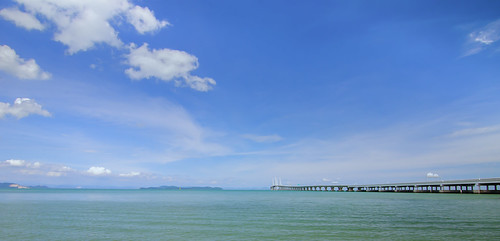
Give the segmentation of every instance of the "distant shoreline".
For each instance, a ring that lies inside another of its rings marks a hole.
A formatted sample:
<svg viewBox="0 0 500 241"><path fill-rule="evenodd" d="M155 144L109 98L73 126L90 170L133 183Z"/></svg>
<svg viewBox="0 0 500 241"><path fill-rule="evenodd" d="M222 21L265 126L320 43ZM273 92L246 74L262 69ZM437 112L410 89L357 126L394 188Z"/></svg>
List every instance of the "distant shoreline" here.
<svg viewBox="0 0 500 241"><path fill-rule="evenodd" d="M187 187L169 186L161 186L157 187L142 187L138 189L145 190L223 190L222 188L218 187L207 187L209 186L203 187Z"/></svg>
<svg viewBox="0 0 500 241"><path fill-rule="evenodd" d="M16 183L7 182L3 183L0 183L0 189L16 190L35 189L73 189L77 190L82 189L101 189L106 190L104 189L115 190L224 190L220 187L212 187L208 186L200 187L196 186L190 187L168 186L149 187L131 188L116 188L111 187L107 188L89 187L84 188L82 187L51 187L39 185L33 186L26 186Z"/></svg>
<svg viewBox="0 0 500 241"><path fill-rule="evenodd" d="M0 189L49 189L49 187L45 186L39 186L41 185L33 186L25 186L15 183L0 183Z"/></svg>

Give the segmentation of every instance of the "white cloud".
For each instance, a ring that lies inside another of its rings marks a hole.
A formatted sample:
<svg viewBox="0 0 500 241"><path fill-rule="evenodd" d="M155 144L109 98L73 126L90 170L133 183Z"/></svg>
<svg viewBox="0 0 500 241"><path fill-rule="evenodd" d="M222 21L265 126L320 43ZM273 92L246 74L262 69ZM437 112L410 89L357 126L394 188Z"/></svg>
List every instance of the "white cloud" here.
<svg viewBox="0 0 500 241"><path fill-rule="evenodd" d="M49 168L50 168L49 171L47 171L45 175L51 177L56 177L65 176L69 173L75 171L71 168L66 166L52 165L50 165Z"/></svg>
<svg viewBox="0 0 500 241"><path fill-rule="evenodd" d="M37 169L41 167L41 163L39 162L33 162L35 163L28 162L24 160L14 159L10 159L5 161L4 161L2 166L22 167Z"/></svg>
<svg viewBox="0 0 500 241"><path fill-rule="evenodd" d="M42 71L34 59L25 60L19 57L13 49L6 45L0 45L0 70L4 71L21 79L48 79L52 76L50 73Z"/></svg>
<svg viewBox="0 0 500 241"><path fill-rule="evenodd" d="M115 130L129 130L133 140L117 143L109 142L95 137L91 132L78 133L74 132L67 135L54 135L45 129L34 132L27 130L11 130L13 134L22 131L25 137L33 141L38 140L51 148L57 146L65 146L75 152L87 152L83 155L93 155L93 158L104 159L111 161L108 155L112 155L115 159L134 161L147 159L152 162L170 162L190 158L217 156L233 151L222 141L227 135L202 124L183 107L162 97L152 98L132 91L124 93L117 93L114 88L101 88L85 82L50 81L46 83L60 91L43 93L38 98L43 98L42 106L50 112L56 109L60 112L66 112L81 118L92 119L111 123ZM108 166L117 175L124 172L116 172L116 168ZM147 136L147 141L136 141ZM92 165L88 165L85 171Z"/></svg>
<svg viewBox="0 0 500 241"><path fill-rule="evenodd" d="M340 182L336 181L334 181L328 178L322 178L321 181L323 182L327 182L332 184L336 184Z"/></svg>
<svg viewBox="0 0 500 241"><path fill-rule="evenodd" d="M500 131L494 131L495 128L478 128L456 133L461 138L451 137L447 130L451 123L456 123L455 119L448 121L443 119L438 122L434 120L401 125L394 125L385 129L367 131L339 138L309 139L304 139L291 144L279 147L273 147L267 152L255 153L252 159L257 161L246 163L256 170L265 164L267 175L278 175L288 177L293 176L316 181L318 176L337 176L348 182L363 182L370 178L369 182L391 181L395 182L417 180L422 180L422 170L441 169L449 178L451 171L460 170L462 178L471 178L470 175L477 175L467 169L471 166L481 168L495 168L494 164L500 161L500 149L498 145L500 141ZM297 181L298 184L306 181Z"/></svg>
<svg viewBox="0 0 500 241"><path fill-rule="evenodd" d="M56 170L60 172L66 172L73 171L73 169L67 166L60 166L62 167L58 167Z"/></svg>
<svg viewBox="0 0 500 241"><path fill-rule="evenodd" d="M25 12L21 12L19 9L15 8L8 8L4 9L0 9L0 15L1 16L7 20L14 22L16 26L26 28L27 30L31 30L33 29L38 30L42 30L45 28L44 27L36 17L32 15Z"/></svg>
<svg viewBox="0 0 500 241"><path fill-rule="evenodd" d="M453 132L450 136L453 137L459 137L466 136L477 135L488 134L500 131L500 125L497 125L493 126L489 126L477 128L472 128L464 129Z"/></svg>
<svg viewBox="0 0 500 241"><path fill-rule="evenodd" d="M490 23L482 28L475 31L469 34L469 47L467 51L464 55L465 56L476 54L480 52L488 47L492 45L500 39L500 19Z"/></svg>
<svg viewBox="0 0 500 241"><path fill-rule="evenodd" d="M500 20L497 20L485 26L485 27L478 31L476 31L470 34L470 36L473 40L474 41L482 44L489 45L499 40L500 38Z"/></svg>
<svg viewBox="0 0 500 241"><path fill-rule="evenodd" d="M120 177L130 177L139 176L142 174L139 172L131 172L129 173L119 174Z"/></svg>
<svg viewBox="0 0 500 241"><path fill-rule="evenodd" d="M429 172L429 174L428 172L426 176L429 178L437 178L440 176L436 173Z"/></svg>
<svg viewBox="0 0 500 241"><path fill-rule="evenodd" d="M201 77L190 75L189 74L183 77L186 84L191 88L196 90L205 92L212 89L212 85L215 85L216 83L214 79L206 77L203 78Z"/></svg>
<svg viewBox="0 0 500 241"><path fill-rule="evenodd" d="M15 0L24 7L25 12L15 9L3 9L4 15L8 16L15 15L31 20L30 27L39 29L43 27L37 17L43 17L46 21L54 24L57 30L54 35L54 40L62 43L68 47L67 52L72 54L93 48L97 44L106 44L120 49L124 45L118 36L118 32L115 26L120 24L122 19L134 26L137 32L141 34L158 30L170 24L166 21L157 19L149 8L135 5L126 0L111 0L107 1L93 0L80 1L76 0L65 1L51 0L30 1L26 0ZM162 49L149 51L146 43L138 49L134 44L130 44L130 53L127 57L127 62L131 67L124 72L132 79L139 79L155 77L164 81L174 81L176 85L185 85L199 91L208 91L217 83L211 78L191 75L190 72L198 68L198 59L194 56L180 50ZM2 67L0 62L0 68L21 78L34 78L29 70L12 68L12 62L17 63L11 60L7 66ZM32 71L39 71L37 77L44 79L49 78L50 74L40 71L34 60L28 60L26 67L31 67ZM28 28L28 20L22 20L22 26ZM89 65L94 69L97 65ZM37 23L41 26L37 26L33 22Z"/></svg>
<svg viewBox="0 0 500 241"><path fill-rule="evenodd" d="M25 160L21 160L9 159L11 160L6 160L5 163L11 166L19 166L17 167L25 166L26 162Z"/></svg>
<svg viewBox="0 0 500 241"><path fill-rule="evenodd" d="M144 43L141 47L137 48L135 44L130 44L130 52L127 56L128 63L132 68L127 69L125 72L131 79L139 79L155 77L167 82L171 81L175 81L177 85L182 85L183 83L196 90L201 91L208 91L216 84L215 80L206 77L204 78L191 75L190 72L198 68L198 58L183 51L168 49L167 48L156 50L154 48L151 52L148 48L148 44Z"/></svg>
<svg viewBox="0 0 500 241"><path fill-rule="evenodd" d="M63 175L65 173L60 172L50 171L46 173L47 176L54 177L58 177Z"/></svg>
<svg viewBox="0 0 500 241"><path fill-rule="evenodd" d="M160 21L156 19L153 12L146 7L135 6L129 9L127 13L127 17L128 21L132 24L139 33L143 34L147 32L158 30L170 24L166 21Z"/></svg>
<svg viewBox="0 0 500 241"><path fill-rule="evenodd" d="M40 168L41 164L40 162L35 162L33 163L31 165L31 163L28 165L26 166L33 168Z"/></svg>
<svg viewBox="0 0 500 241"><path fill-rule="evenodd" d="M23 118L31 114L36 114L41 115L46 117L50 117L52 115L47 111L42 109L42 106L34 101L28 98L17 98L12 106L8 103L0 102L0 118L2 118L6 115L11 115L19 119Z"/></svg>
<svg viewBox="0 0 500 241"><path fill-rule="evenodd" d="M11 159L3 162L0 162L0 175L2 176L7 174L5 172L6 170L9 174L6 175L19 175L19 174L26 175L44 175L46 170L42 170L42 164L39 162L30 162L23 160L15 159Z"/></svg>
<svg viewBox="0 0 500 241"><path fill-rule="evenodd" d="M134 26L137 31L142 34L146 32L154 31L166 26L168 22L157 20L151 11L147 8L143 8L135 5L126 0L110 0L106 1L96 0L88 0L84 1L76 0L61 1L57 0L41 0L37 1L25 0L15 0L27 10L24 14L29 15L34 18L38 16L42 16L48 21L53 22L58 31L54 34L54 40L61 42L68 47L68 53L73 54L79 51L85 51L93 47L97 44L107 44L114 47L120 47L124 44L118 37L118 33L112 25L116 20L125 19Z"/></svg>
<svg viewBox="0 0 500 241"><path fill-rule="evenodd" d="M275 134L276 135L266 135L262 136L250 134L246 134L241 136L244 138L257 142L277 142L282 140L284 139L280 136Z"/></svg>
<svg viewBox="0 0 500 241"><path fill-rule="evenodd" d="M99 176L97 175L106 175L111 174L111 172L110 170L103 167L99 167L91 166L87 171L88 174Z"/></svg>
<svg viewBox="0 0 500 241"><path fill-rule="evenodd" d="M192 158L200 156L208 156L219 155L230 152L228 148L213 141L216 136L212 131L199 125L196 121L183 107L163 99L156 99L146 98L139 96L120 96L119 99L114 99L112 95L107 95L99 90L101 94L95 98L82 102L80 98L75 98L68 101L75 101L67 106L71 106L71 111L77 111L81 115L115 123L121 126L126 126L136 128L154 130L155 135L150 140L159 143L163 147L160 152L154 151L146 153L140 153L141 156L148 155L148 159L154 160L157 162L168 162L180 160L186 158ZM133 98L135 102L130 102L123 98ZM140 146L146 150L152 150L147 146ZM133 151L135 148L128 148L127 150ZM101 97L106 95L106 99Z"/></svg>

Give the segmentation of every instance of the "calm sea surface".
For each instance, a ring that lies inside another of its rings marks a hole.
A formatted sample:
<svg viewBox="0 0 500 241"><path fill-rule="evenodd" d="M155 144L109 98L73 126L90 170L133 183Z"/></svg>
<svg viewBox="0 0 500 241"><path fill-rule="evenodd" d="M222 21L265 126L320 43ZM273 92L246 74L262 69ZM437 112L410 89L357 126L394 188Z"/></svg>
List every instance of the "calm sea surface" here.
<svg viewBox="0 0 500 241"><path fill-rule="evenodd" d="M280 240L500 240L500 195L444 194L305 192L279 191L227 191L129 190L0 190L0 240L7 240Z"/></svg>

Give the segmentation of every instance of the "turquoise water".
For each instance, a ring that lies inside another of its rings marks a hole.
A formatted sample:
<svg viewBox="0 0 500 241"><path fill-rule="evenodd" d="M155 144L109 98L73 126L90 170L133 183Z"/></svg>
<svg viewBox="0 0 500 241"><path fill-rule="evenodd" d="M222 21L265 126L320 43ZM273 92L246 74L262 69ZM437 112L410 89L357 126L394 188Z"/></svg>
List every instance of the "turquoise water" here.
<svg viewBox="0 0 500 241"><path fill-rule="evenodd" d="M0 195L0 240L7 240L367 240L500 240L500 195L384 193L295 192L287 191L180 191L150 190L1 190Z"/></svg>

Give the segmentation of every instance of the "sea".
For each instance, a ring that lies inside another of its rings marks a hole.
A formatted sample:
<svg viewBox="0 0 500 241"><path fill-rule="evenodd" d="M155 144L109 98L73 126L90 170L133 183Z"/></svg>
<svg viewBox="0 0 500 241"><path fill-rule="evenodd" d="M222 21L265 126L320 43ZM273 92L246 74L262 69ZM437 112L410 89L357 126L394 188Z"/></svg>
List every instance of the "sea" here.
<svg viewBox="0 0 500 241"><path fill-rule="evenodd" d="M179 190L110 190L56 189L32 190L0 190L0 240L500 240L500 195L465 194L381 193L291 191Z"/></svg>

